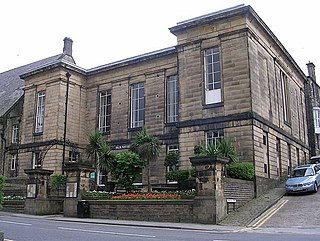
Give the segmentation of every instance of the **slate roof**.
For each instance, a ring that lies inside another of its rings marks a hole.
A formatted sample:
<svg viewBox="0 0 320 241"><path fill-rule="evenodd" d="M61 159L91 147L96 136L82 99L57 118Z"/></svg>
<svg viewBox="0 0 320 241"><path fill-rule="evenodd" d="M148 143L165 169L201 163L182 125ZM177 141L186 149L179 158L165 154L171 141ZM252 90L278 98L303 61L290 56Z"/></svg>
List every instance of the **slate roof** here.
<svg viewBox="0 0 320 241"><path fill-rule="evenodd" d="M23 96L24 92L23 90L24 86L24 81L20 77L21 74L28 72L33 69L38 68L44 65L47 65L51 63L56 62L64 55L60 54L54 56L37 61L17 68L0 73L0 117L6 114L15 103Z"/></svg>

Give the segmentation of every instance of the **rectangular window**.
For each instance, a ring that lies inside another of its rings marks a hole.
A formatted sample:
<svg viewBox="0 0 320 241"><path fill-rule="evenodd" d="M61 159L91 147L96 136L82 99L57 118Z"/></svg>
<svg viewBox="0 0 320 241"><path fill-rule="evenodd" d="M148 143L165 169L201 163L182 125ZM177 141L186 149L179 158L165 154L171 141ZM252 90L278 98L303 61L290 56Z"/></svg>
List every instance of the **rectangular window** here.
<svg viewBox="0 0 320 241"><path fill-rule="evenodd" d="M33 152L32 163L32 169L40 168L41 166L40 152Z"/></svg>
<svg viewBox="0 0 320 241"><path fill-rule="evenodd" d="M12 143L14 144L18 143L19 129L19 125L13 125L12 128Z"/></svg>
<svg viewBox="0 0 320 241"><path fill-rule="evenodd" d="M290 109L289 102L290 104L289 98L288 83L288 79L285 73L281 71L280 70L281 86L282 97L283 107L284 121L288 123L290 123Z"/></svg>
<svg viewBox="0 0 320 241"><path fill-rule="evenodd" d="M11 161L10 166L12 171L15 170L16 170L17 156L17 154L12 154L11 157Z"/></svg>
<svg viewBox="0 0 320 241"><path fill-rule="evenodd" d="M75 151L69 151L69 159L68 157L69 162L78 162L80 158L80 153Z"/></svg>
<svg viewBox="0 0 320 241"><path fill-rule="evenodd" d="M216 144L217 139L223 138L224 136L224 131L222 130L217 130L213 131L210 131L206 133L206 145L210 144L208 143Z"/></svg>
<svg viewBox="0 0 320 241"><path fill-rule="evenodd" d="M99 114L98 119L99 131L102 133L110 134L111 118L111 91L109 90L107 91L99 92Z"/></svg>
<svg viewBox="0 0 320 241"><path fill-rule="evenodd" d="M167 123L177 122L178 120L178 98L179 100L178 93L178 85L177 76L175 75L176 76L171 76L167 78Z"/></svg>
<svg viewBox="0 0 320 241"><path fill-rule="evenodd" d="M178 154L179 150L179 148L177 144L173 145L169 145L167 149L167 154L171 152L174 152ZM169 166L168 167L168 171L174 171L179 169L179 164L175 164L177 165Z"/></svg>
<svg viewBox="0 0 320 241"><path fill-rule="evenodd" d="M99 186L105 186L106 182L106 173L102 171L98 170L98 179L97 181Z"/></svg>
<svg viewBox="0 0 320 241"><path fill-rule="evenodd" d="M131 128L143 127L144 123L145 109L144 87L144 83L139 83L137 84L133 84L131 87Z"/></svg>
<svg viewBox="0 0 320 241"><path fill-rule="evenodd" d="M315 133L320 133L320 108L318 107L314 107L313 109L314 125L315 129Z"/></svg>
<svg viewBox="0 0 320 241"><path fill-rule="evenodd" d="M42 91L37 93L37 103L36 110L35 129L35 133L42 133L43 131L44 118L45 100L45 91Z"/></svg>
<svg viewBox="0 0 320 241"><path fill-rule="evenodd" d="M222 101L221 94L221 77L220 56L220 52L218 47L213 47L215 48L206 49L204 52L204 67L205 89L205 100L206 104L211 104L218 103Z"/></svg>
<svg viewBox="0 0 320 241"><path fill-rule="evenodd" d="M172 144L174 145L169 145L167 148L167 154L171 153L169 152L174 152L178 154L179 150L178 144ZM170 166L167 167L167 172L179 170L179 160L178 163L174 165ZM177 183L177 181L173 180L167 180L168 183L173 184Z"/></svg>

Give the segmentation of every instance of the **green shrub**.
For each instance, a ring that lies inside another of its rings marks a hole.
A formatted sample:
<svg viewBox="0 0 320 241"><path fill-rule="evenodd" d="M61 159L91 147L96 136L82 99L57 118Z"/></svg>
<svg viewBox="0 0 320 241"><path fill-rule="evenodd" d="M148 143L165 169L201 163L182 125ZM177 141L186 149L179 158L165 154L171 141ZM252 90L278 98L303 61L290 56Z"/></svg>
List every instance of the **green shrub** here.
<svg viewBox="0 0 320 241"><path fill-rule="evenodd" d="M165 158L164 165L167 167L172 168L177 166L179 162L179 156L177 152L173 151L172 151L168 153Z"/></svg>
<svg viewBox="0 0 320 241"><path fill-rule="evenodd" d="M117 154L110 164L110 170L111 174L116 181L117 179L117 184L120 188L124 188L128 191L129 191L135 188L133 184L134 180L136 180L140 174L141 170L145 167L146 163L145 160L141 159L138 154L135 153L131 151L126 151Z"/></svg>
<svg viewBox="0 0 320 241"><path fill-rule="evenodd" d="M194 180L195 170L193 169L189 170L179 170L171 171L166 174L166 177L168 180L177 181L179 190L190 190L195 188L195 178Z"/></svg>
<svg viewBox="0 0 320 241"><path fill-rule="evenodd" d="M232 178L247 180L252 181L254 180L254 173L255 173L253 164L248 162L235 162L226 167L226 171L227 175L228 176Z"/></svg>
<svg viewBox="0 0 320 241"><path fill-rule="evenodd" d="M61 188L65 188L66 187L66 183L67 179L66 176L58 174L57 174L50 176L50 184L52 188L52 189L56 189L56 190Z"/></svg>
<svg viewBox="0 0 320 241"><path fill-rule="evenodd" d="M201 155L205 153L205 149L203 145L195 145L194 148L194 154L197 156Z"/></svg>
<svg viewBox="0 0 320 241"><path fill-rule="evenodd" d="M190 172L189 170L177 170L175 171L171 171L166 174L166 178L169 180L173 180L179 182L185 181L189 178Z"/></svg>
<svg viewBox="0 0 320 241"><path fill-rule="evenodd" d="M2 209L3 197L3 189L5 182L5 178L4 176L0 176L0 209Z"/></svg>
<svg viewBox="0 0 320 241"><path fill-rule="evenodd" d="M207 156L218 157L227 158L231 161L233 162L237 161L237 155L236 150L235 150L231 140L228 138L220 138L213 142L214 143L210 142L207 146L199 145L195 145L194 148L194 154L198 156Z"/></svg>
<svg viewBox="0 0 320 241"><path fill-rule="evenodd" d="M115 195L115 193L114 192L98 191L87 191L83 190L82 192L81 190L81 198L85 200L110 200L113 195Z"/></svg>

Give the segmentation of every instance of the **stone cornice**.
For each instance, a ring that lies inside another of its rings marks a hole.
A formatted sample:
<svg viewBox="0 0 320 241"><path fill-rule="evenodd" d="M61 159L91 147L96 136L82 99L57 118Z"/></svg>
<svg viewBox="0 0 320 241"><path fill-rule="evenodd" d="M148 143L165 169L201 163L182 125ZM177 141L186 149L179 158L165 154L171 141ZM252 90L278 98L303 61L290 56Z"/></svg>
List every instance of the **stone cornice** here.
<svg viewBox="0 0 320 241"><path fill-rule="evenodd" d="M30 71L21 75L20 76L21 79L25 79L34 75L51 70L55 68L61 67L74 72L84 75L86 75L86 70L78 66L66 61L62 59L49 64L41 66Z"/></svg>

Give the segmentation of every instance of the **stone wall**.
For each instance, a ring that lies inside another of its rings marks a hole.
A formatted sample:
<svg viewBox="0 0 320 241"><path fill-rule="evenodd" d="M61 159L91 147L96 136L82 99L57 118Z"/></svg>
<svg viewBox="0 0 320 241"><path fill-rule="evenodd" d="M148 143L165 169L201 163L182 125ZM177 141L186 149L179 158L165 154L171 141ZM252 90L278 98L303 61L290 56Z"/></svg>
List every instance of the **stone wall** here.
<svg viewBox="0 0 320 241"><path fill-rule="evenodd" d="M26 200L13 200L9 201L4 201L3 204L3 209L1 211L7 212L20 213L24 213L25 201Z"/></svg>
<svg viewBox="0 0 320 241"><path fill-rule="evenodd" d="M255 197L254 188L254 183L253 181L249 181L237 179L229 178L225 178L223 179L224 191L224 195L226 199L234 199L236 200L235 207L236 209L242 206L246 203L251 200Z"/></svg>
<svg viewBox="0 0 320 241"><path fill-rule="evenodd" d="M59 199L54 200L52 199L42 199L44 200L38 199L26 199L25 202L25 213L35 215L45 215L58 214L63 212L63 200Z"/></svg>
<svg viewBox="0 0 320 241"><path fill-rule="evenodd" d="M189 223L193 221L193 200L184 200L156 201L152 200L146 201L147 200L139 201L136 200L132 201L117 201L107 200L101 201L89 201L90 211L90 218L114 219L127 220L151 221L166 222L180 222Z"/></svg>

